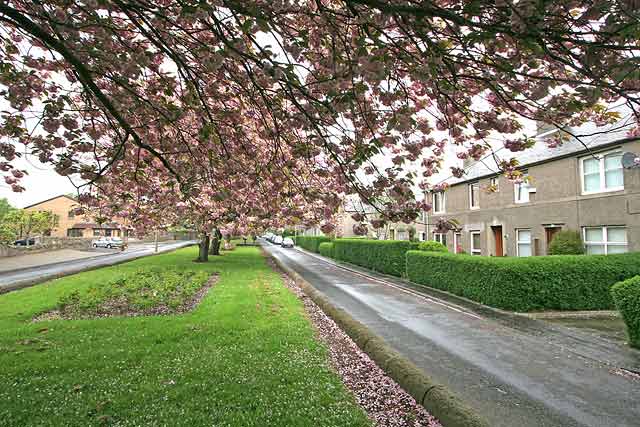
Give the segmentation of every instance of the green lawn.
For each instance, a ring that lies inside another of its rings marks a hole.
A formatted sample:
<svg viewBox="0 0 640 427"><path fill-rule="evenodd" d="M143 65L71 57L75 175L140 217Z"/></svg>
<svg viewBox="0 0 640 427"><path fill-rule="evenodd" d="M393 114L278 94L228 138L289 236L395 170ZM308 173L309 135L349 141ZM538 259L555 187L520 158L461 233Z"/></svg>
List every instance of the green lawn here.
<svg viewBox="0 0 640 427"><path fill-rule="evenodd" d="M116 266L70 276L42 285L0 296L0 425L5 426L119 425L172 426L367 426L371 423L328 365L326 348L314 339L312 327L305 317L301 303L283 285L278 275L269 268L257 248L242 247L204 264L193 263L197 248L189 248ZM219 272L219 280L195 311L178 316L122 317L82 320L59 320L31 323L36 314L55 308L60 298L76 290L81 292L94 285L106 285L113 277L151 266Z"/></svg>

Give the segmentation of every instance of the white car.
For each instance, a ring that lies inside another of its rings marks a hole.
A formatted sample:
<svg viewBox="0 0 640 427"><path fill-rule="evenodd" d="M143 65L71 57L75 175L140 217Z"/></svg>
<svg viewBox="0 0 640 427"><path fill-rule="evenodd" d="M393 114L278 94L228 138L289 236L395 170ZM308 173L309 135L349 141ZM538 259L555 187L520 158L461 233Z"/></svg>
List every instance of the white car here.
<svg viewBox="0 0 640 427"><path fill-rule="evenodd" d="M95 248L102 247L111 249L112 248L118 248L123 246L123 239L116 237L100 237L100 238L92 241L92 246Z"/></svg>
<svg viewBox="0 0 640 427"><path fill-rule="evenodd" d="M287 248L288 247L292 248L294 247L294 243L293 239L287 237L283 239L281 245L283 248Z"/></svg>
<svg viewBox="0 0 640 427"><path fill-rule="evenodd" d="M276 245L281 245L283 241L283 237L281 236L276 236L272 239L272 243Z"/></svg>

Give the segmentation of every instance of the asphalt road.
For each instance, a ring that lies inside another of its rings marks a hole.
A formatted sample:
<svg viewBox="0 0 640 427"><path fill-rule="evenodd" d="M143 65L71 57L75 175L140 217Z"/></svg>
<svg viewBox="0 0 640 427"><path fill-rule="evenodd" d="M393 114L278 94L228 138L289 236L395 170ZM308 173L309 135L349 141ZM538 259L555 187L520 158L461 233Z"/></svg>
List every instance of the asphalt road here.
<svg viewBox="0 0 640 427"><path fill-rule="evenodd" d="M86 258L63 262L0 273L0 294L9 291L33 285L51 279L71 274L90 269L112 265L155 254L155 243L131 246L123 252L116 250L109 250L114 252L109 255L101 254L91 258ZM173 250L198 243L194 241L181 241L175 242L159 242L159 253Z"/></svg>
<svg viewBox="0 0 640 427"><path fill-rule="evenodd" d="M604 339L529 319L518 320L517 316L496 317L431 296L416 293L401 282L379 276L350 271L318 257L293 249L285 249L265 243L265 249L299 274L337 306L347 311L438 382L446 386L497 427L640 427L640 380L617 368L640 369L640 353Z"/></svg>

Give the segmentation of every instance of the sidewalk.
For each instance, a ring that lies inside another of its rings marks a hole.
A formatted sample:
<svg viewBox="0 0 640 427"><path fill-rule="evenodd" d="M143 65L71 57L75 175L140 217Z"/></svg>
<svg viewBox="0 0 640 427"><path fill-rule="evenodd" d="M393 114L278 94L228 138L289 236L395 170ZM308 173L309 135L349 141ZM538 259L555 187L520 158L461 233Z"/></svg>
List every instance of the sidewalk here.
<svg viewBox="0 0 640 427"><path fill-rule="evenodd" d="M60 249L53 251L22 255L11 257L0 258L0 272L4 272L35 267L50 264L107 255L111 255L111 252L105 252L71 249Z"/></svg>

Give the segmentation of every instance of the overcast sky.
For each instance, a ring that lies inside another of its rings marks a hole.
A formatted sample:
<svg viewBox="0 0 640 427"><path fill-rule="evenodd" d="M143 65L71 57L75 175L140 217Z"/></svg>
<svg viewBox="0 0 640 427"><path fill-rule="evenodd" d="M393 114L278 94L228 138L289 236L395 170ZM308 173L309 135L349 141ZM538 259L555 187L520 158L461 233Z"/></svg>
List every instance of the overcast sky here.
<svg viewBox="0 0 640 427"><path fill-rule="evenodd" d="M27 189L21 193L16 193L0 179L0 198L7 198L12 205L16 207L21 208L58 195L77 192L75 188L69 181L68 178L58 175L51 166L46 166L40 163L37 158L32 158L28 161L24 159L11 162L19 168L27 170L29 175L22 179L21 185Z"/></svg>

